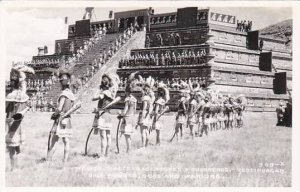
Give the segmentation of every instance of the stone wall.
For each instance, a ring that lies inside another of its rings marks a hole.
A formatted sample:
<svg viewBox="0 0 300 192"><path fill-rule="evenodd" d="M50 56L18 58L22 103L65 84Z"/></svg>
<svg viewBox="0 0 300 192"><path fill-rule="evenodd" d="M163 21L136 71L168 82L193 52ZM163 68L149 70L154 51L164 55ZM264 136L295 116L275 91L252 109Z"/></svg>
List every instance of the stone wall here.
<svg viewBox="0 0 300 192"><path fill-rule="evenodd" d="M224 44L228 44L237 46L246 47L246 42L247 36L242 34L234 33L232 33L224 31L214 30L212 28L211 32L213 36L212 39L215 42Z"/></svg>
<svg viewBox="0 0 300 192"><path fill-rule="evenodd" d="M228 82L244 84L244 86L250 86L251 84L254 86L260 87L264 87L268 88L273 85L273 77L271 76L262 75L247 73L243 73L227 72L214 70L212 74L212 78L215 80L224 82Z"/></svg>
<svg viewBox="0 0 300 192"><path fill-rule="evenodd" d="M258 67L259 63L259 54L255 53L248 53L243 50L229 50L225 48L220 48L216 47L212 49L212 54L216 56L215 57L214 60L216 61L232 63L240 64L245 65L254 66Z"/></svg>
<svg viewBox="0 0 300 192"><path fill-rule="evenodd" d="M291 52L290 48L289 48L285 45L285 41L281 40L277 40L268 38L261 37L261 38L263 41L263 50L269 50L279 52L289 53Z"/></svg>

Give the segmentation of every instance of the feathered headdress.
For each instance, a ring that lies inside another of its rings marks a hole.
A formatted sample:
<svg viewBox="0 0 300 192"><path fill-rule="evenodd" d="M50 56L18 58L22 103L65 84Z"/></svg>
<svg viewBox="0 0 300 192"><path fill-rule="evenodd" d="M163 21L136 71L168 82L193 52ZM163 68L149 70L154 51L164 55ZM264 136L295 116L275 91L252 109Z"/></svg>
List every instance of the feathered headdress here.
<svg viewBox="0 0 300 192"><path fill-rule="evenodd" d="M101 76L103 77L101 78L106 77L109 79L110 89L104 92L103 93L107 95L107 96L111 98L115 98L117 93L120 81L119 77L118 75L114 73L111 73L107 72L109 73L105 73Z"/></svg>
<svg viewBox="0 0 300 192"><path fill-rule="evenodd" d="M188 89L189 91L189 86L185 81L181 80L180 83L180 88L182 92L184 89L185 93Z"/></svg>
<svg viewBox="0 0 300 192"><path fill-rule="evenodd" d="M153 79L150 75L146 80L144 84L144 85L150 87L148 88L153 88L155 82L154 77Z"/></svg>
<svg viewBox="0 0 300 192"><path fill-rule="evenodd" d="M201 98L205 98L205 94L201 91L200 90L196 92L196 96Z"/></svg>
<svg viewBox="0 0 300 192"><path fill-rule="evenodd" d="M70 79L72 75L72 73L69 69L65 68L61 68L58 70L58 74L59 78L63 75L67 75Z"/></svg>
<svg viewBox="0 0 300 192"><path fill-rule="evenodd" d="M17 64L12 67L10 75L10 80L15 82L15 86L13 91L7 95L6 100L7 101L22 102L26 102L29 98L27 94L26 93L27 89L26 88L26 72L34 74L34 69L23 64Z"/></svg>
<svg viewBox="0 0 300 192"><path fill-rule="evenodd" d="M245 95L243 94L241 94L237 96L236 99L237 102L242 104L246 104L247 103L247 99Z"/></svg>
<svg viewBox="0 0 300 192"><path fill-rule="evenodd" d="M158 91L163 91L164 93L164 98L166 104L170 99L169 88L168 90L167 85L162 82L159 82L158 85Z"/></svg>
<svg viewBox="0 0 300 192"><path fill-rule="evenodd" d="M26 78L26 74L24 73L29 73L33 74L35 73L34 69L23 64L16 64L12 67L11 74L11 80L18 79L20 82L25 80Z"/></svg>
<svg viewBox="0 0 300 192"><path fill-rule="evenodd" d="M136 80L135 82L136 78L136 74L139 72L137 71L138 72L134 72L130 74L126 83L126 85L125 90L131 92L132 92L133 89L136 88Z"/></svg>
<svg viewBox="0 0 300 192"><path fill-rule="evenodd" d="M128 78L128 82L130 83L135 80L136 76L136 74L139 72L137 71L132 73L131 73ZM139 76L140 76L140 75L139 74Z"/></svg>

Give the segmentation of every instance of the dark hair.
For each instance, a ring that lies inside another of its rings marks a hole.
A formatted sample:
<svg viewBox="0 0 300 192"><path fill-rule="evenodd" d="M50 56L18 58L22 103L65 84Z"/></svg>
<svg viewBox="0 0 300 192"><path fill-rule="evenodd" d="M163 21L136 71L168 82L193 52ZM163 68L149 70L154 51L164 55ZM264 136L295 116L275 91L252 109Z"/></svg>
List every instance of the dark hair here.
<svg viewBox="0 0 300 192"><path fill-rule="evenodd" d="M125 89L125 93L131 93L133 90L131 86L130 85L126 85Z"/></svg>
<svg viewBox="0 0 300 192"><path fill-rule="evenodd" d="M10 84L10 88L13 89L18 89L19 87L19 82L20 84L19 79L11 79Z"/></svg>
<svg viewBox="0 0 300 192"><path fill-rule="evenodd" d="M158 94L158 96L164 97L165 96L165 92L163 88L159 87L157 90Z"/></svg>

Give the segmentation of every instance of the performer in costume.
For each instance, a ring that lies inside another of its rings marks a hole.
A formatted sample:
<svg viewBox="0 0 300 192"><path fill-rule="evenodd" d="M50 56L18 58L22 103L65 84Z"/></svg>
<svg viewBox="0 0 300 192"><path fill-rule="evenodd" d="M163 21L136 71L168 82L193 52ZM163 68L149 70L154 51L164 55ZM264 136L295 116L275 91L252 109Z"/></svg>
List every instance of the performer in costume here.
<svg viewBox="0 0 300 192"><path fill-rule="evenodd" d="M93 125L94 129L94 134L98 134L99 130L100 131L101 143L101 156L107 156L109 151L109 148L111 144L111 141L112 117L109 109L103 109L104 107L110 103L115 99L118 88L119 80L117 74L108 73L104 73L106 74L103 74L101 84L98 91L97 91L92 100L93 101L98 101L97 110L97 112L95 116ZM101 116L99 115L102 114Z"/></svg>
<svg viewBox="0 0 300 192"><path fill-rule="evenodd" d="M203 119L202 117L205 103L204 98L204 93L203 95L202 91L198 91L196 94L197 101L198 105L198 109L196 113L197 122L198 126L197 134L195 135L200 136L200 133L203 126Z"/></svg>
<svg viewBox="0 0 300 192"><path fill-rule="evenodd" d="M188 106L189 96L189 91L187 85L187 84L182 83L181 86L180 94L180 98L178 101L177 113L176 117L176 121L175 132L171 139L170 140L171 143L176 135L177 142L182 139L183 134L182 130L184 125L186 122L186 118ZM180 138L179 135L179 131L180 133Z"/></svg>
<svg viewBox="0 0 300 192"><path fill-rule="evenodd" d="M210 127L211 131L216 131L217 129L217 120L218 106L215 100L214 99L211 103L210 108L210 122L211 120L210 124L211 123Z"/></svg>
<svg viewBox="0 0 300 192"><path fill-rule="evenodd" d="M117 117L120 119L123 118L123 119L120 130L122 134L124 134L126 142L127 148L127 153L129 153L131 149L131 135L137 122L135 116L134 116L136 111L137 101L137 99L132 95L133 87L134 89L134 84L133 80L136 73L132 73L128 79L128 82L125 88L125 93L126 97L124 101L125 105L124 109L121 115Z"/></svg>
<svg viewBox="0 0 300 192"><path fill-rule="evenodd" d="M65 116L64 113L68 112L73 106L75 99L75 97L70 88L71 78L71 73L66 69L61 69L59 72L59 81L61 85L62 91L58 99L57 104L58 102L57 108L53 114L52 113L51 119L55 121L54 122L51 132L52 135L49 148L47 155L47 160L51 160L53 155L55 151L55 145L58 141L61 137L64 144L64 155L63 162L66 162L68 159L70 148L70 137L72 137L71 115L69 115Z"/></svg>
<svg viewBox="0 0 300 192"><path fill-rule="evenodd" d="M21 145L24 143L25 139L24 131L21 125L22 119L23 121L23 116L28 109L27 104L29 98L26 92L26 76L25 72L34 73L33 69L24 65L14 65L11 71L10 76L10 85L13 91L6 96L6 118L5 131L6 135L5 139L7 148L9 152L10 161L11 165L11 171L18 167L18 156L21 152Z"/></svg>
<svg viewBox="0 0 300 192"><path fill-rule="evenodd" d="M161 136L160 134L162 127L163 129L162 121L159 119L158 119L161 114L162 114L167 102L170 100L169 91L166 85L162 82L161 81L158 85L158 96L154 104L154 114L153 127L156 131L156 144L159 145Z"/></svg>
<svg viewBox="0 0 300 192"><path fill-rule="evenodd" d="M225 113L226 121L225 123L226 129L230 129L229 128L233 129L234 108L233 107L233 99L230 95L229 98L225 100L224 105L225 109Z"/></svg>
<svg viewBox="0 0 300 192"><path fill-rule="evenodd" d="M149 129L151 125L152 127L152 120L151 116L153 111L153 105L155 98L154 93L152 89L154 85L155 80L150 76L149 76L144 83L142 101L142 111L139 116L139 120L138 120L140 128L142 140L142 146L145 147L148 145L149 137ZM141 76L139 76L140 78L140 80L142 80Z"/></svg>
<svg viewBox="0 0 300 192"><path fill-rule="evenodd" d="M210 105L211 105L209 101L210 101L210 97L207 95L206 95L204 100L205 104L203 106L203 111L202 115L203 121L203 125L200 133L200 137L202 137L203 133L205 132L206 135L208 135L208 131L210 126L211 121L210 114Z"/></svg>
<svg viewBox="0 0 300 192"><path fill-rule="evenodd" d="M221 95L219 95L218 100L219 98L218 103L218 122L219 126L218 124L219 129L220 129L224 130L225 128L225 120L224 105L223 96Z"/></svg>
<svg viewBox="0 0 300 192"><path fill-rule="evenodd" d="M196 112L198 104L196 99L196 95L193 91L191 94L191 98L189 102L188 111L188 119L187 124L188 122L188 126L190 129L190 135L192 136L192 140L193 138L194 140L195 132L194 128L197 123L197 119Z"/></svg>
<svg viewBox="0 0 300 192"><path fill-rule="evenodd" d="M279 107L276 108L277 119L277 123L276 126L280 126L284 125L284 117L285 109L283 101L280 101L279 103Z"/></svg>
<svg viewBox="0 0 300 192"><path fill-rule="evenodd" d="M245 110L245 106L247 102L246 99L246 97L242 94L241 94L237 97L236 101L236 105L235 109L236 113L236 121L237 125L235 125L239 128L241 128L243 125L243 111Z"/></svg>

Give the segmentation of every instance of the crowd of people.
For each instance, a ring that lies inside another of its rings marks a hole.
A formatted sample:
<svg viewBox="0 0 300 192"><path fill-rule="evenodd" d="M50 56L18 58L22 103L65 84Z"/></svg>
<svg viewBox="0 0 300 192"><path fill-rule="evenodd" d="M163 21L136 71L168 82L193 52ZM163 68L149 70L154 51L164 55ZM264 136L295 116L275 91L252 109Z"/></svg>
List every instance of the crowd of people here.
<svg viewBox="0 0 300 192"><path fill-rule="evenodd" d="M155 66L164 66L185 65L195 65L202 64L206 63L206 52L204 48L203 50L199 51L196 52L191 50L187 52L177 53L173 51L169 53L169 52L157 54L159 53L153 54L154 53L146 54L142 54L132 55L126 58L122 58L119 63L119 68L130 68L144 66L148 67Z"/></svg>
<svg viewBox="0 0 300 192"><path fill-rule="evenodd" d="M67 66L72 66L77 62L78 62L82 61L85 55L106 35L107 30L105 26L102 28L101 26L99 29L95 30L95 32L91 38L90 39L83 42L83 46L80 46L79 49L75 50L74 46L75 45L71 43L70 48L70 52L74 54L70 57L68 59L66 63Z"/></svg>
<svg viewBox="0 0 300 192"><path fill-rule="evenodd" d="M241 21L237 20L237 22L236 31L245 32L251 31L252 29L252 21L247 21L245 20Z"/></svg>
<svg viewBox="0 0 300 192"><path fill-rule="evenodd" d="M30 90L34 90L44 92L50 91L52 87L53 84L57 82L55 81L53 77L52 79L51 77L47 79L38 79L32 80L34 79L28 79L27 84L27 89Z"/></svg>
<svg viewBox="0 0 300 192"><path fill-rule="evenodd" d="M55 108L55 106L52 98L48 98L44 97L43 93L41 92L35 92L37 93L33 93L29 98L28 102L28 106L30 107L29 111L34 112L53 112Z"/></svg>
<svg viewBox="0 0 300 192"><path fill-rule="evenodd" d="M187 84L189 82L200 87L205 88L207 85L207 79L203 77L199 77L183 78L175 77L177 78L169 78L165 77L167 78L152 78L154 79L154 83L153 88L156 89L158 88L159 84L162 80L168 89L178 91L183 84ZM125 78L120 78L119 89L123 91L128 83L128 78L123 77ZM142 79L134 79L134 84L135 84L137 88L142 86L143 82L147 79L144 78Z"/></svg>
<svg viewBox="0 0 300 192"><path fill-rule="evenodd" d="M29 64L28 62L28 66L29 66L33 67L31 66L37 67L35 66L50 67L57 67L59 64L60 63L59 58L54 59L46 58L44 59L36 59L32 60Z"/></svg>
<svg viewBox="0 0 300 192"><path fill-rule="evenodd" d="M163 24L170 23L176 23L177 21L177 15L168 15L170 16L155 17L151 17L150 22L151 25Z"/></svg>
<svg viewBox="0 0 300 192"><path fill-rule="evenodd" d="M155 16L150 18L150 24L152 25L165 24L172 23L176 23L177 21L177 15L168 15L164 16L160 16L156 17ZM201 12L197 13L197 20L207 20L207 13L205 12Z"/></svg>

